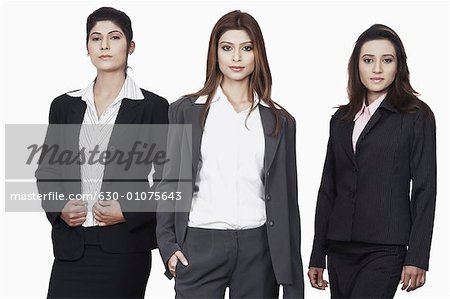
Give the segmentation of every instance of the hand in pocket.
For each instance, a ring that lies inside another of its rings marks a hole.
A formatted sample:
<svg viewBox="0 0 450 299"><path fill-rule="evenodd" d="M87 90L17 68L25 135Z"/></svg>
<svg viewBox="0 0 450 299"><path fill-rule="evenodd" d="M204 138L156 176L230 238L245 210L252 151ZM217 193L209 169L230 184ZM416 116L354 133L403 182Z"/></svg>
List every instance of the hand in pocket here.
<svg viewBox="0 0 450 299"><path fill-rule="evenodd" d="M176 266L178 262L180 262L185 266L189 265L188 264L188 262L186 258L182 252L178 250L172 255L168 261L168 268L171 273L175 278L176 276Z"/></svg>

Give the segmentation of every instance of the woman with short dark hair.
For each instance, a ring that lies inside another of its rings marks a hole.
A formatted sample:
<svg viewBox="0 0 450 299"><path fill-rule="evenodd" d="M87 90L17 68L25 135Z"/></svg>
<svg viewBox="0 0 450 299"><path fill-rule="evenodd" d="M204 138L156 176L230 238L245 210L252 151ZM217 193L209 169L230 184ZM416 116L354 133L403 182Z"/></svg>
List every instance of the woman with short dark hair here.
<svg viewBox="0 0 450 299"><path fill-rule="evenodd" d="M46 141L56 140L58 146L67 146L72 151L93 154L89 160L80 158L79 162L68 165L55 165L51 163L41 163L36 173L40 194L57 190L67 197L60 203L42 203L52 226L52 237L55 258L49 283L48 298L143 298L151 267L151 250L157 247L155 234L156 220L154 211L130 209L131 203L137 195L151 190L148 180L151 165L128 168L121 167L120 162L102 163L102 157L113 157L120 150L131 149L131 143L138 143L132 136L146 124L167 124L168 103L165 99L138 87L127 71L128 56L135 50L131 20L124 12L108 7L101 7L87 17L86 45L88 54L97 71L96 78L86 88L61 95L52 102L49 119L50 125ZM123 125L134 124L128 131ZM73 194L85 196L74 198ZM61 129L51 130L59 125Z"/></svg>

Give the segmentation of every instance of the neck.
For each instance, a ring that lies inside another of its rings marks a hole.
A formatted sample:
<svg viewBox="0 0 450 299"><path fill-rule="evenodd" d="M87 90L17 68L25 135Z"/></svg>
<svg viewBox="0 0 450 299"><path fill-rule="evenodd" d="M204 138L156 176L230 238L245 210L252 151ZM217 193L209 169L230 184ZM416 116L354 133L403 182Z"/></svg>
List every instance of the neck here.
<svg viewBox="0 0 450 299"><path fill-rule="evenodd" d="M382 93L378 93L368 92L366 94L366 98L365 102L367 106L368 106L374 102L376 100L382 95Z"/></svg>
<svg viewBox="0 0 450 299"><path fill-rule="evenodd" d="M241 81L227 80L223 80L221 84L221 87L224 93L227 97L230 102L234 103L251 102L249 91L249 81L247 77L246 79Z"/></svg>
<svg viewBox="0 0 450 299"><path fill-rule="evenodd" d="M97 72L97 76L95 81L94 90L94 95L104 95L117 94L122 87L125 81L125 74L122 70L118 72Z"/></svg>

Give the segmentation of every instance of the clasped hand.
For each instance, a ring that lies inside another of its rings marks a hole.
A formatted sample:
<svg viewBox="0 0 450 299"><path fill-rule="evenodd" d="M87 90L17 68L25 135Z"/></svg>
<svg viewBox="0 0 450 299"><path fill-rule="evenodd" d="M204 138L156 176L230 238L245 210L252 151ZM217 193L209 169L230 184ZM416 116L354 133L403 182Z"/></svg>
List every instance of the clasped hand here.
<svg viewBox="0 0 450 299"><path fill-rule="evenodd" d="M114 200L108 201L100 200L95 203L93 207L94 217L97 222L98 226L107 226L125 222L125 219L122 212L119 202ZM66 204L61 212L60 217L65 223L71 227L76 227L81 225L85 222L87 214L87 202L80 200L69 200Z"/></svg>

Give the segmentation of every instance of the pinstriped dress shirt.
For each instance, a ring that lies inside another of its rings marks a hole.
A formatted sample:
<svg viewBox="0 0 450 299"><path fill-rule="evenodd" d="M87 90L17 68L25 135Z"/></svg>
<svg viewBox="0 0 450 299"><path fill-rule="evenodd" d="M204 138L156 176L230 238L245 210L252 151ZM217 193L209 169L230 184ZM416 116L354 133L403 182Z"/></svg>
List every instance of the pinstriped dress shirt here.
<svg viewBox="0 0 450 299"><path fill-rule="evenodd" d="M97 112L94 101L94 95L93 91L95 80L90 83L86 88L78 91L68 93L69 96L76 97L80 97L87 105L82 124L79 137L79 149L84 151L93 161L98 160L101 153L107 150L108 145L115 122L123 99L125 98L133 100L143 100L144 97L140 89L131 77L127 76L123 85L117 97L106 109L100 117L97 116ZM92 210L93 205L98 200L102 184L105 166L104 163L86 163L81 164L80 168L81 174L81 191L83 198L87 202L88 210L87 219L82 225L86 227L97 225ZM91 155L90 150L96 153Z"/></svg>

